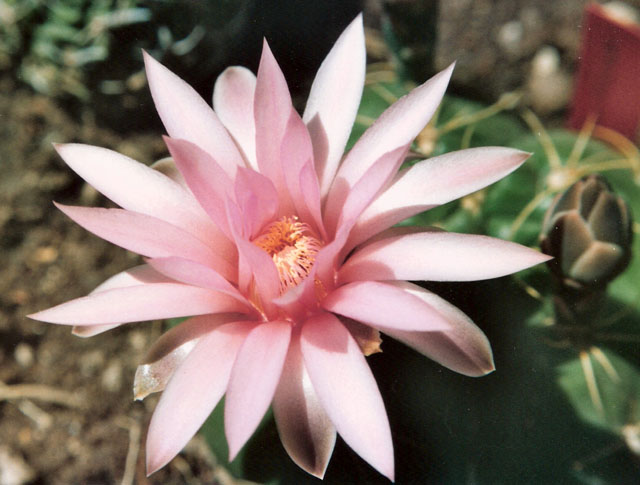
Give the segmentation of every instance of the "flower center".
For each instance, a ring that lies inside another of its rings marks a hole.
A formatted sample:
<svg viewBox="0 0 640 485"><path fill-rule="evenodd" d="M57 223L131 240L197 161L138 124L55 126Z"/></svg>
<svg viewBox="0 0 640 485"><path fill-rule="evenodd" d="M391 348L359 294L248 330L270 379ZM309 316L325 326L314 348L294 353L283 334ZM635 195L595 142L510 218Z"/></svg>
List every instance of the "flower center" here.
<svg viewBox="0 0 640 485"><path fill-rule="evenodd" d="M272 258L278 271L280 279L280 290L282 294L290 288L295 287L307 277L313 266L316 254L323 245L314 235L310 227L306 224L298 221L298 217L284 217L270 224L260 236L255 239L253 243L268 253Z"/></svg>

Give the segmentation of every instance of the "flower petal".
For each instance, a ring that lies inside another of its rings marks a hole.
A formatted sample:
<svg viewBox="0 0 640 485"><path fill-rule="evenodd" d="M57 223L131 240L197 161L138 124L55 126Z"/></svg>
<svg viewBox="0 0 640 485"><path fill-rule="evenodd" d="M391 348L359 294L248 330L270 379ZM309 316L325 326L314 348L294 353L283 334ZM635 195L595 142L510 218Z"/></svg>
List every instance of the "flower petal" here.
<svg viewBox="0 0 640 485"><path fill-rule="evenodd" d="M225 402L225 431L229 447L229 461L232 461L257 427L271 402L281 375L291 336L291 323L284 321L274 321L260 324L249 333L238 353L231 374Z"/></svg>
<svg viewBox="0 0 640 485"><path fill-rule="evenodd" d="M69 166L86 181L109 199L125 209L159 218L183 229L198 237L216 244L223 255L222 248L230 244L208 217L191 195L177 183L158 171L144 165L116 152L102 148L78 144L54 145L58 153Z"/></svg>
<svg viewBox="0 0 640 485"><path fill-rule="evenodd" d="M90 294L93 294L115 288L121 288L147 284L148 283L162 283L171 282L170 279L162 275L146 264L143 264L117 274L111 277L106 280L93 290ZM121 323L86 326L74 326L72 330L73 334L80 337L91 337L112 329L121 325Z"/></svg>
<svg viewBox="0 0 640 485"><path fill-rule="evenodd" d="M234 266L215 252L201 241L183 230L164 221L151 216L121 209L110 209L55 205L74 221L89 231L112 243L142 255L152 257L178 256L195 261L213 268L226 278L232 280L236 278Z"/></svg>
<svg viewBox="0 0 640 485"><path fill-rule="evenodd" d="M277 307L279 311L285 314L293 321L301 321L307 318L309 313L309 309L318 307L318 284L316 280L317 267L315 263L306 278L298 285L290 288L273 300L273 304Z"/></svg>
<svg viewBox="0 0 640 485"><path fill-rule="evenodd" d="M165 137L164 140L178 167L190 189L202 207L219 228L224 232L227 237L231 238L224 208L224 200L232 195L232 180L218 163L206 152L189 141Z"/></svg>
<svg viewBox="0 0 640 485"><path fill-rule="evenodd" d="M374 378L358 345L343 325L332 314L319 314L304 323L301 333L301 348L307 370L320 402L341 436L351 448L383 475L393 481L394 477L393 447L389 425L384 405Z"/></svg>
<svg viewBox="0 0 640 485"><path fill-rule="evenodd" d="M340 36L323 62L314 80L309 96L303 118L309 129L313 143L316 168L320 184L321 194L324 198L328 192L341 159L358 110L365 78L366 56L362 15L358 15Z"/></svg>
<svg viewBox="0 0 640 485"><path fill-rule="evenodd" d="M382 155L401 147L408 147L430 119L440 103L453 70L452 66L439 73L390 106L360 138L346 156L335 177L327 199L331 206L341 207L348 191Z"/></svg>
<svg viewBox="0 0 640 485"><path fill-rule="evenodd" d="M272 221L276 216L278 209L278 195L273 184L269 179L258 172L251 169L242 168L238 172L235 181L235 198L239 208L243 216L243 221L245 228L244 234L251 239L257 237L266 224Z"/></svg>
<svg viewBox="0 0 640 485"><path fill-rule="evenodd" d="M255 139L254 100L256 85L256 76L248 69L238 66L228 68L219 75L215 84L213 96L213 106L220 120L235 139L250 166L257 170Z"/></svg>
<svg viewBox="0 0 640 485"><path fill-rule="evenodd" d="M246 312L246 307L230 296L210 290L176 283L151 283L143 285L111 289L69 301L29 316L36 320L52 323L76 325L87 325L123 323L206 314L207 313Z"/></svg>
<svg viewBox="0 0 640 485"><path fill-rule="evenodd" d="M165 388L169 380L181 363L185 360L200 338L205 334L209 333L221 325L231 322L236 322L243 319L243 315L236 313L225 313L214 315L202 315L191 318L168 330L153 344L136 370L133 387L134 399L141 400L150 394L161 391Z"/></svg>
<svg viewBox="0 0 640 485"><path fill-rule="evenodd" d="M301 219L315 225L314 229L324 237L324 229L321 218L321 208L320 195L317 176L313 164L313 149L307 128L296 111L292 108L291 113L282 142L280 159L284 168L285 180L297 213Z"/></svg>
<svg viewBox="0 0 640 485"><path fill-rule="evenodd" d="M397 176L394 182L364 211L350 236L348 246L353 247L375 234L405 219L435 206L441 205L486 187L507 175L517 168L529 157L528 153L508 148L498 147L483 147L452 152L417 163Z"/></svg>
<svg viewBox="0 0 640 485"><path fill-rule="evenodd" d="M311 160L309 160L302 168L300 172L299 185L306 208L304 212L303 219L314 223L314 227L321 239L326 240L327 236L322 217L320 193L317 176Z"/></svg>
<svg viewBox="0 0 640 485"><path fill-rule="evenodd" d="M268 253L246 239L238 232L243 226L243 218L237 206L232 201L227 201L227 214L234 239L239 252L238 269L238 283L240 291L246 294L254 293L260 300L259 304L265 309L269 308L273 299L279 295L280 287L279 275L273 260Z"/></svg>
<svg viewBox="0 0 640 485"><path fill-rule="evenodd" d="M336 231L350 231L362 213L397 170L404 159L406 152L406 147L400 147L381 156L349 191L340 207L336 206L331 199L327 202L326 213L326 225L330 232L336 227ZM336 210L339 211L339 218L336 225L335 220Z"/></svg>
<svg viewBox="0 0 640 485"><path fill-rule="evenodd" d="M549 260L548 256L515 243L485 236L439 232L427 232L406 235L380 240L368 245L357 251L347 260L339 272L339 281L346 282L362 280L420 280L443 281L470 281L494 278L510 274Z"/></svg>
<svg viewBox="0 0 640 485"><path fill-rule="evenodd" d="M438 331L449 329L449 322L438 312L423 300L402 289L390 284L372 281L358 281L337 288L323 300L322 305L325 309L356 320L382 330L386 328L411 331Z"/></svg>
<svg viewBox="0 0 640 485"><path fill-rule="evenodd" d="M402 342L442 365L456 372L473 377L485 375L495 370L492 352L489 341L480 328L475 325L469 317L456 307L438 296L416 285L405 282L388 282L393 285L421 299L448 320L450 327L446 331L436 332L406 331L387 328L383 331L388 335Z"/></svg>
<svg viewBox="0 0 640 485"><path fill-rule="evenodd" d="M143 51L145 66L150 89L156 108L169 135L173 138L184 139L197 145L212 156L230 176L234 176L238 166L243 166L244 162L234 142L212 109L198 94L193 88L149 55Z"/></svg>
<svg viewBox="0 0 640 485"><path fill-rule="evenodd" d="M280 149L292 108L292 103L286 81L265 39L258 71L254 103L254 112L256 127L256 152L258 165L261 173L273 182L280 197L280 215L287 215L293 213L293 204L289 196L284 177L283 168L280 158Z"/></svg>
<svg viewBox="0 0 640 485"><path fill-rule="evenodd" d="M204 422L226 390L232 366L239 348L249 331L256 325L252 322L235 322L218 327L208 334L202 337L173 375L162 395L151 420L147 437L146 454L148 476L170 462L187 443Z"/></svg>
<svg viewBox="0 0 640 485"><path fill-rule="evenodd" d="M322 479L333 451L336 437L336 430L319 401L304 365L300 349L299 336L292 338L280 381L274 397L273 406L274 415L281 441L286 451L295 463L310 474Z"/></svg>
<svg viewBox="0 0 640 485"><path fill-rule="evenodd" d="M196 262L182 258L176 257L168 257L166 258L155 258L148 260L148 264L161 274L185 284L206 288L227 294L235 298L249 307L250 303L234 286L221 275L211 268Z"/></svg>
<svg viewBox="0 0 640 485"><path fill-rule="evenodd" d="M317 276L324 288L324 292L330 292L336 285L336 273L335 271L338 266L338 258L343 247L347 239L348 231L342 230L337 233L333 241L321 248L316 255L315 261L313 267ZM316 285L315 281L310 281L308 276L303 283L312 287Z"/></svg>

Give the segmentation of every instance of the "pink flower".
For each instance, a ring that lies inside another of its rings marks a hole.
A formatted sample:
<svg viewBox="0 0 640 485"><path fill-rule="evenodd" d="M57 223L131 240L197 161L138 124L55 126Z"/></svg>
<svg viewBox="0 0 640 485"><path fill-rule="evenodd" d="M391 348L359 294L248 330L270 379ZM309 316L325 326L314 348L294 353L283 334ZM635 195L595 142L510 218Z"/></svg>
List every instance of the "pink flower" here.
<svg viewBox="0 0 640 485"><path fill-rule="evenodd" d="M364 355L376 350L378 330L401 341L451 369L474 377L494 370L491 350L485 335L462 312L434 294L404 280L465 281L499 277L545 261L549 257L516 244L482 236L449 233L427 228L391 227L403 219L482 188L515 170L529 155L509 148L473 148L426 160L397 173L413 140L426 124L442 99L453 66L446 69L391 106L344 157L343 151L358 109L366 71L362 19L358 16L342 34L317 73L303 117L295 113L284 77L265 42L257 77L243 67L229 67L216 81L212 109L184 82L148 55L144 58L153 99L170 137L165 138L174 163L165 160L154 170L107 149L75 144L56 147L67 165L123 209L57 206L71 218L96 235L148 258L146 263L110 278L89 295L32 315L36 320L76 326L74 332L87 337L130 321L192 316L160 338L136 373L136 397L165 389L150 424L147 445L147 469L150 474L167 464L187 443L225 393L225 429L232 460L253 433L271 403L283 446L298 465L318 478L324 475L338 433L366 461L393 481L394 473L393 447L385 407Z"/></svg>

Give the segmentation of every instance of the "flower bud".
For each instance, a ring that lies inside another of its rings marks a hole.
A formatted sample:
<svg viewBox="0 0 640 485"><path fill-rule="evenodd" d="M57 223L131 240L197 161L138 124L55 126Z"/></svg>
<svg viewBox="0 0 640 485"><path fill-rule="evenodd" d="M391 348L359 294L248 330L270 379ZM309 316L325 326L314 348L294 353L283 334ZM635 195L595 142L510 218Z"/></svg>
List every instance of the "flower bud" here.
<svg viewBox="0 0 640 485"><path fill-rule="evenodd" d="M563 285L577 289L589 289L602 288L625 269L631 259L632 222L630 208L624 200L613 192L604 178L599 175L590 175L581 179L555 198L545 217L541 239L541 247L543 252L555 257L548 264Z"/></svg>

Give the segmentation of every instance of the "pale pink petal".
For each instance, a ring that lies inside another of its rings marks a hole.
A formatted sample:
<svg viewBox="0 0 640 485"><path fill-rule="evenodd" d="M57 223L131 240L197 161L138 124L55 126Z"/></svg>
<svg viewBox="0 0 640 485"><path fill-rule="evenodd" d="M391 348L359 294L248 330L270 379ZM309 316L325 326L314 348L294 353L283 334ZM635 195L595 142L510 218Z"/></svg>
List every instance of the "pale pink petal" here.
<svg viewBox="0 0 640 485"><path fill-rule="evenodd" d="M273 221L278 211L278 195L273 184L269 179L258 172L251 169L242 168L238 172L235 181L235 200L243 216L244 230L244 235L251 239L257 237L262 229L269 223Z"/></svg>
<svg viewBox="0 0 640 485"><path fill-rule="evenodd" d="M331 200L327 200L325 224L329 231L349 231L357 221L360 215L377 195L382 188L396 172L403 160L407 151L406 147L401 147L381 156L353 186L346 195L339 207ZM336 224L336 217L339 213L339 217Z"/></svg>
<svg viewBox="0 0 640 485"><path fill-rule="evenodd" d="M58 208L73 220L87 230L112 243L142 255L152 257L160 257L177 256L196 261L211 267L228 279L234 280L236 276L234 266L225 259L219 256L213 249L185 231L162 220L151 216L121 209L110 209L67 206L56 204Z"/></svg>
<svg viewBox="0 0 640 485"><path fill-rule="evenodd" d="M242 216L237 206L230 201L227 201L227 214L234 239L239 252L238 267L238 282L240 290L245 294L254 294L260 300L258 304L264 309L269 309L273 299L279 296L280 286L279 274L273 260L268 253L243 237L239 231L243 226Z"/></svg>
<svg viewBox="0 0 640 485"><path fill-rule="evenodd" d="M229 296L216 291L174 283L152 283L142 285L108 290L72 300L28 316L33 319L51 323L75 325L88 325L135 322L213 313L234 312L246 312L246 306Z"/></svg>
<svg viewBox="0 0 640 485"><path fill-rule="evenodd" d="M313 149L307 128L293 107L290 116L281 146L281 153L280 157L284 171L286 184L294 204L297 214L303 220L313 224L315 230L322 235L324 230L321 218L321 206L318 182L313 163Z"/></svg>
<svg viewBox="0 0 640 485"><path fill-rule="evenodd" d="M382 330L388 335L402 342L442 365L456 372L473 377L485 375L495 370L490 343L482 330L475 325L470 318L457 308L438 296L416 285L406 282L391 282L387 284L394 285L418 297L437 311L448 320L450 328L445 331L435 332L406 331L387 328Z"/></svg>
<svg viewBox="0 0 640 485"><path fill-rule="evenodd" d="M339 272L339 280L343 283L360 280L420 280L443 281L473 281L501 277L549 260L549 256L515 243L485 236L439 232L428 232L406 235L377 241L358 250L347 260Z"/></svg>
<svg viewBox="0 0 640 485"><path fill-rule="evenodd" d="M218 163L207 153L189 141L173 139L165 136L165 142L186 182L199 203L209 216L226 235L230 237L228 225L224 208L224 201L232 195L232 180Z"/></svg>
<svg viewBox="0 0 640 485"><path fill-rule="evenodd" d="M114 202L125 209L159 218L183 229L198 237L216 244L221 255L226 255L225 248L230 248L231 244L207 216L190 193L170 178L155 170L116 152L103 148L77 144L54 145L60 156L73 170L97 190Z"/></svg>
<svg viewBox="0 0 640 485"><path fill-rule="evenodd" d="M121 288L152 283L160 283L171 282L170 279L156 271L147 264L143 264L117 274L107 279L93 290L91 294L97 293L115 288ZM74 326L72 330L73 334L80 337L91 337L99 334L119 326L122 323L114 323L116 324L84 326Z"/></svg>
<svg viewBox="0 0 640 485"><path fill-rule="evenodd" d="M445 230L439 227L431 226L417 226L410 225L406 226L394 226L380 232L366 241L366 246L381 240L412 234L430 232L446 232Z"/></svg>
<svg viewBox="0 0 640 485"><path fill-rule="evenodd" d="M191 285L218 291L229 295L235 298L249 307L250 303L233 285L220 274L211 268L196 262L182 258L176 257L168 257L166 258L155 258L148 260L148 264L161 274L167 277L185 284Z"/></svg>
<svg viewBox="0 0 640 485"><path fill-rule="evenodd" d="M146 447L147 473L152 474L173 459L179 451L183 448L205 421L226 390L232 366L239 348L247 334L256 324L251 322L240 322L226 324L215 329L210 333L202 337L173 375L163 393L150 422Z"/></svg>
<svg viewBox="0 0 640 485"><path fill-rule="evenodd" d="M307 370L316 393L321 404L345 442L366 461L382 474L393 481L394 475L393 447L389 425L384 405L374 378L358 345L344 326L332 314L319 314L304 323L301 335L301 348Z"/></svg>
<svg viewBox="0 0 640 485"><path fill-rule="evenodd" d="M335 271L338 266L338 259L346 241L349 231L341 230L332 241L321 249L316 255L314 266L318 280L322 283L324 292L328 293L335 288L336 282L336 275ZM316 285L315 281L308 281L309 286ZM308 278L303 283L307 283Z"/></svg>
<svg viewBox="0 0 640 485"><path fill-rule="evenodd" d="M235 66L226 69L216 80L213 96L213 107L219 118L236 141L251 167L257 169L255 138L254 103L254 98L256 86L256 76L249 70L243 67Z"/></svg>
<svg viewBox="0 0 640 485"><path fill-rule="evenodd" d="M244 166L244 161L232 139L212 109L199 95L193 88L149 55L143 51L146 71L150 89L156 108L169 135L174 138L187 140L197 145L212 156L230 176L234 176L238 166Z"/></svg>
<svg viewBox="0 0 640 485"><path fill-rule="evenodd" d="M314 264L306 278L298 285L288 289L281 295L273 300L273 304L293 321L302 321L308 317L310 309L314 309L318 307L318 284L316 281L317 264Z"/></svg>
<svg viewBox="0 0 640 485"><path fill-rule="evenodd" d="M422 299L402 289L390 284L372 281L358 281L337 288L323 300L322 305L325 309L377 328L383 331L387 328L411 331L442 331L450 328L449 322L435 309Z"/></svg>
<svg viewBox="0 0 640 485"><path fill-rule="evenodd" d="M273 409L279 435L285 450L296 464L309 473L319 478L323 478L325 472L335 444L336 430L319 401L303 362L300 350L299 336L294 336L291 341L288 354L283 368L282 375L273 400Z"/></svg>
<svg viewBox="0 0 640 485"><path fill-rule="evenodd" d="M396 149L410 144L431 118L441 101L453 70L453 64L451 66L433 77L390 106L360 138L346 156L336 175L335 179L329 193L329 202L334 198L344 199L344 195L366 172L382 155Z"/></svg>
<svg viewBox="0 0 640 485"><path fill-rule="evenodd" d="M310 222L309 223L313 222L312 226L317 232L321 239L326 240L327 236L322 218L321 207L320 193L317 176L311 159L302 167L300 174L299 183L306 208L304 219Z"/></svg>
<svg viewBox="0 0 640 485"><path fill-rule="evenodd" d="M282 215L290 215L293 211L293 205L286 187L282 164L280 158L280 149L292 108L292 103L286 81L265 39L257 77L254 104L254 112L256 127L256 148L257 162L261 173L266 176L273 182L280 197L280 211Z"/></svg>
<svg viewBox="0 0 640 485"><path fill-rule="evenodd" d="M432 226L393 226L378 233L366 240L366 245L369 245L375 242L382 240L410 234L429 232L444 232L444 229ZM343 262L346 256L350 254L354 249L350 239L353 231L349 233L349 239L342 249L338 261Z"/></svg>
<svg viewBox="0 0 640 485"><path fill-rule="evenodd" d="M115 288L120 288L151 283L159 283L170 282L170 279L159 273L147 264L143 264L129 269L115 275L109 278L95 288L91 293L95 293Z"/></svg>
<svg viewBox="0 0 640 485"><path fill-rule="evenodd" d="M260 324L249 333L239 351L232 370L226 396L224 417L226 434L229 447L229 461L233 460L260 423L271 402L281 375L291 336L291 323L284 321L274 321Z"/></svg>
<svg viewBox="0 0 640 485"><path fill-rule="evenodd" d="M315 78L309 96L303 118L309 129L313 142L316 167L320 184L322 198L327 195L342 156L358 110L365 78L366 57L362 15L358 15L341 35L323 62Z"/></svg>
<svg viewBox="0 0 640 485"><path fill-rule="evenodd" d="M222 314L196 316L185 321L167 331L153 344L136 370L133 387L134 399L141 400L152 393L162 391L177 368L183 362L194 347L202 335L209 333L221 325L231 322L236 322L245 318L239 313L224 313Z"/></svg>
<svg viewBox="0 0 640 485"><path fill-rule="evenodd" d="M417 163L397 176L394 182L364 211L350 236L348 246L353 247L375 234L407 218L436 206L441 205L486 187L507 175L520 166L529 157L528 153L508 148L498 147L483 147L452 152Z"/></svg>
<svg viewBox="0 0 640 485"><path fill-rule="evenodd" d="M253 272L251 267L239 249L245 246L242 244L243 238L244 224L242 219L242 215L236 204L232 200L227 200L225 204L228 221L230 230L238 251L238 289L244 294L250 294L251 287L254 282ZM277 270L274 265L274 277L277 277Z"/></svg>

